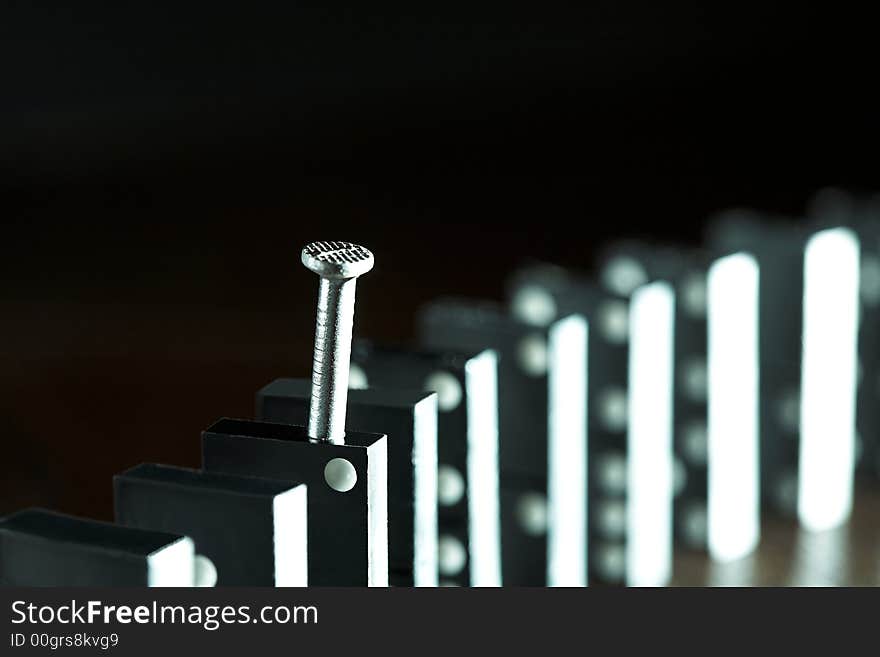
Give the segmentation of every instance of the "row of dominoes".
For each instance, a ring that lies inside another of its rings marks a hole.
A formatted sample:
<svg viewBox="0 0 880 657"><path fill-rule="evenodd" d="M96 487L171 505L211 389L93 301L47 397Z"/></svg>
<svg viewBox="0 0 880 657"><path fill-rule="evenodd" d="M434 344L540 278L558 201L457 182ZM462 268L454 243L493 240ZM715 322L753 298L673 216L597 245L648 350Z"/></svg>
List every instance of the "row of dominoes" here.
<svg viewBox="0 0 880 657"><path fill-rule="evenodd" d="M303 263L321 276L313 379L278 379L257 392L255 420L221 419L203 432L201 470L145 463L114 477L115 525L33 508L0 520L0 584L87 585L583 586L593 581L660 586L671 581L673 546L705 550L722 562L743 557L759 544L761 509L797 517L806 529L823 530L844 522L850 512L855 468L878 470L877 352L880 302L880 214L877 204L828 193L817 199L813 218L796 224L737 210L714 219L703 246L689 249L623 241L604 250L595 277L541 263L520 269L509 278L507 304L446 298L426 305L417 317L418 346L393 348L351 339L356 278L372 268L373 256L363 247L340 242L317 242L303 250Z"/></svg>

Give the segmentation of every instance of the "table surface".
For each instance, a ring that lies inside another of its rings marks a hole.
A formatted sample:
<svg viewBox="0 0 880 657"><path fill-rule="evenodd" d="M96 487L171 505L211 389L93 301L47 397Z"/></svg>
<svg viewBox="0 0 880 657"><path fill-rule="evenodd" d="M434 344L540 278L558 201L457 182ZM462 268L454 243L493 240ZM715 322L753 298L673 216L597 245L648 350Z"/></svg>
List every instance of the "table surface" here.
<svg viewBox="0 0 880 657"><path fill-rule="evenodd" d="M764 517L760 545L750 556L737 561L723 564L713 562L705 554L695 551L677 551L675 557L673 585L685 586L880 586L880 487L876 482L864 481L857 486L852 516L849 522L833 530L822 532L811 532L798 528L794 520L771 517Z"/></svg>

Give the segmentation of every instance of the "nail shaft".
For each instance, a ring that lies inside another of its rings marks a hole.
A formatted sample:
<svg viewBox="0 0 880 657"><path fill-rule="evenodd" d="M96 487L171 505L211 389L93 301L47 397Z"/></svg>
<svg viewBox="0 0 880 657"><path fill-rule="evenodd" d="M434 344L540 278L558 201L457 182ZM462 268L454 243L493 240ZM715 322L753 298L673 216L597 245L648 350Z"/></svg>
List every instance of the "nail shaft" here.
<svg viewBox="0 0 880 657"><path fill-rule="evenodd" d="M319 287L308 430L309 437L316 441L344 444L346 412L356 285L356 278L373 267L373 255L362 247L344 242L316 242L303 249L302 260L305 266L321 276Z"/></svg>

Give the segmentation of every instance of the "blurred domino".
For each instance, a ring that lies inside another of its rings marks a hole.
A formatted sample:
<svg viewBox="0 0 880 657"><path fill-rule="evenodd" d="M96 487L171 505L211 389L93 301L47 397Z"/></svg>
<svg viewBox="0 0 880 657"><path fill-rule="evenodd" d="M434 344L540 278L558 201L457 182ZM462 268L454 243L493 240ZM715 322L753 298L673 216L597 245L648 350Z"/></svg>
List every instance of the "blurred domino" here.
<svg viewBox="0 0 880 657"><path fill-rule="evenodd" d="M718 218L709 235L714 247L730 251L744 249L754 254L761 270L759 289L761 444L761 494L778 512L797 517L806 529L827 530L845 521L850 513L855 462L857 457L855 408L857 396L858 307L860 290L859 237L848 227L832 227L817 231L770 220L739 210Z"/></svg>
<svg viewBox="0 0 880 657"><path fill-rule="evenodd" d="M579 487L580 493L573 503L572 526L556 532L549 524L551 518L547 495L558 490L559 481L549 482L550 466L550 386L551 347L565 340L572 348L570 366L580 372L563 385L585 385L586 346L570 344L587 339L584 319L570 318L571 323L581 322L581 327L566 331L556 323L561 321L555 317L542 326L531 325L509 315L504 308L492 304L453 300L441 300L427 306L419 314L419 334L424 345L436 349L467 350L491 349L498 354L498 390L503 582L507 585L543 586L556 583L555 578L562 571L583 572L582 563L573 570L561 568L557 559L560 554L579 554L581 560L588 558L582 549L561 548L556 542L563 535L569 540L582 540L583 531L577 528L584 524L586 482L583 476L586 470L585 390L580 390L573 395L580 400L579 424L569 438L573 443L569 457L575 464L576 479L565 490ZM556 393L562 394L558 379L554 379ZM555 554L553 565L547 560L550 554ZM557 414L554 418L555 427L562 418Z"/></svg>

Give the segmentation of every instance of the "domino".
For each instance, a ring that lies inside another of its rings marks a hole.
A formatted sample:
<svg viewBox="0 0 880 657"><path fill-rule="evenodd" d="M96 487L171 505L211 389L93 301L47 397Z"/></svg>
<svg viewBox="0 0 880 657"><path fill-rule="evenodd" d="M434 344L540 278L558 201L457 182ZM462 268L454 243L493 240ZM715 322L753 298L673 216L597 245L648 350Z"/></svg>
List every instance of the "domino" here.
<svg viewBox="0 0 880 657"><path fill-rule="evenodd" d="M498 354L498 405L499 413L502 561L502 577L506 586L544 586L558 569L550 570L549 553L558 554L552 546L558 535L549 527L548 495L555 484L548 484L549 372L549 345L554 322L542 327L529 325L512 317L500 306L455 300L440 300L421 309L418 319L418 329L422 343L427 347L437 349L470 350L491 349ZM581 405L581 418L575 438L577 452L572 452L572 458L584 463L586 447L585 411ZM572 528L570 537L582 536L585 517L581 513L570 520L582 529ZM586 360L574 364L581 371L573 382L584 384ZM581 319L582 327L567 336L586 341L586 328ZM586 505L579 500L585 493L586 480L580 478L573 484L581 487L578 504L582 510ZM587 348L581 344L581 354L585 357ZM575 397L584 399L579 390Z"/></svg>
<svg viewBox="0 0 880 657"><path fill-rule="evenodd" d="M720 249L743 249L753 253L760 267L760 389L761 481L762 497L776 511L799 520L803 527L813 530L831 529L845 521L850 512L856 455L855 416L857 377L859 270L859 239L855 232L843 226L816 231L802 226L766 222L754 214L736 212L720 216L710 232L710 242Z"/></svg>
<svg viewBox="0 0 880 657"><path fill-rule="evenodd" d="M192 540L203 570L210 574L205 583L223 586L307 586L307 492L304 484L294 482L231 476L177 467L146 463L114 476L115 522L121 526L185 535Z"/></svg>
<svg viewBox="0 0 880 657"><path fill-rule="evenodd" d="M224 418L207 428L202 435L202 467L206 472L304 482L308 488L308 583L314 586L388 586L387 453L386 435L347 431L344 444L311 441L305 427L281 424Z"/></svg>
<svg viewBox="0 0 880 657"><path fill-rule="evenodd" d="M492 350L465 354L409 348L390 348L363 341L355 342L352 354L351 384L369 390L350 390L352 397L386 394L390 388L434 391L437 401L437 479L436 512L439 532L437 566L439 584L443 586L498 586L502 583L498 479L497 357Z"/></svg>
<svg viewBox="0 0 880 657"><path fill-rule="evenodd" d="M182 535L125 527L34 508L19 511L0 520L0 584L7 586L136 586L159 587L175 586L188 587L195 583L195 554L192 540Z"/></svg>
<svg viewBox="0 0 880 657"><path fill-rule="evenodd" d="M385 430L388 436L388 506L389 576L391 586L437 586L437 561L438 545L437 522L437 395L430 392L395 389L350 390L348 401L347 424L353 429L369 431ZM261 420L292 424L302 424L308 420L311 381L300 379L277 379L257 392L256 417Z"/></svg>

